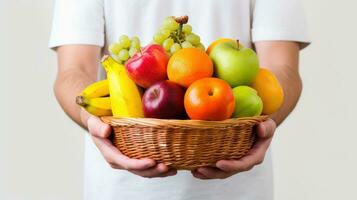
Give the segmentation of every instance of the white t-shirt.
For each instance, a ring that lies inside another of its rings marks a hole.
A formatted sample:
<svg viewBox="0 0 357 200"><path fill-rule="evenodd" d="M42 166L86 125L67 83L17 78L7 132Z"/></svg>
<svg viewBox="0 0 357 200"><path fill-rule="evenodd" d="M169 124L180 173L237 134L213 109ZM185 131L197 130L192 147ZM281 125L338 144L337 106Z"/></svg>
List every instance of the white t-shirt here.
<svg viewBox="0 0 357 200"><path fill-rule="evenodd" d="M308 42L303 10L299 0L174 0L56 0L52 32L49 46L52 48L68 44L84 44L97 45L104 48L105 54L108 45L117 40L122 33L131 36L137 35L145 45L152 41L152 37L166 16L173 16L190 15L190 23L193 27L193 31L201 36L202 42L207 46L216 39L222 37L237 38L249 47L254 41L275 40L285 40L301 42L305 46ZM149 179L140 177L123 170L114 170L109 167L89 137L87 137L85 145L85 163L84 198L90 200L156 200L160 199L181 200L214 200L221 199L228 200L239 199L269 200L273 199L273 182L271 157L269 151L263 164L248 172L241 173L225 180L199 180L195 178L187 171L180 171L176 176L165 178ZM100 78L104 77L104 72L100 69Z"/></svg>

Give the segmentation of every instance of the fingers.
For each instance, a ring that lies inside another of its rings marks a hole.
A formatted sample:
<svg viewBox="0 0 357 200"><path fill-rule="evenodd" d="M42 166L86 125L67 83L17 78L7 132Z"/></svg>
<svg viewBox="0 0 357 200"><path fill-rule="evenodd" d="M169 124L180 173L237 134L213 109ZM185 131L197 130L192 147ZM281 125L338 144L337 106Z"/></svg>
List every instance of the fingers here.
<svg viewBox="0 0 357 200"><path fill-rule="evenodd" d="M90 116L87 121L87 124L88 130L92 135L97 137L106 138L110 135L112 130L110 126L111 125L106 124L99 119L99 118L94 116Z"/></svg>
<svg viewBox="0 0 357 200"><path fill-rule="evenodd" d="M131 159L128 157L124 155L115 147L112 144L108 139L96 137L97 136L92 136L93 141L101 152L105 159L111 166L111 167L116 169L137 170L143 170L148 169L156 165L155 161L151 159Z"/></svg>
<svg viewBox="0 0 357 200"><path fill-rule="evenodd" d="M151 168L144 170L128 170L133 173L141 176L150 178L151 177L157 176L163 173L165 173L169 170L167 166L161 163Z"/></svg>
<svg viewBox="0 0 357 200"><path fill-rule="evenodd" d="M87 120L87 125L88 129L92 136L94 142L102 154L105 159L110 165L113 169L124 169L141 176L150 178L153 177L163 177L176 175L177 171L174 169L169 169L166 165L162 164L156 165L155 161L151 159L132 159L122 154L111 142L108 138L112 131L111 127L103 122L98 118L94 116L89 116Z"/></svg>
<svg viewBox="0 0 357 200"><path fill-rule="evenodd" d="M240 173L238 172L248 171L254 167L255 163L254 161L250 159L251 160L244 160L246 161L238 160L222 160L217 162L216 164L217 168L221 169L222 171L229 172L233 172Z"/></svg>
<svg viewBox="0 0 357 200"><path fill-rule="evenodd" d="M204 180L209 179L209 178L205 176L196 170L192 170L191 172L194 177L200 179Z"/></svg>
<svg viewBox="0 0 357 200"><path fill-rule="evenodd" d="M201 179L223 179L229 177L235 173L231 173L223 171L217 168L211 167L201 167L196 170L197 172L198 173L193 175L195 176L196 175L199 177L204 177Z"/></svg>
<svg viewBox="0 0 357 200"><path fill-rule="evenodd" d="M112 168L117 169L124 169L129 171L135 174L140 176L149 178L158 177L163 177L176 175L177 171L174 169L169 169L166 165L161 163L157 165L155 161L151 159L132 159L124 155L115 147L112 144L108 139L96 137L97 136L92 136L92 138L95 143L107 162L109 163Z"/></svg>
<svg viewBox="0 0 357 200"><path fill-rule="evenodd" d="M175 169L169 169L169 171L158 176L156 177L164 177L173 176L177 174L177 170Z"/></svg>
<svg viewBox="0 0 357 200"><path fill-rule="evenodd" d="M273 120L269 118L269 119L259 124L257 128L257 133L260 138L270 138L272 137L274 133L276 128L276 124Z"/></svg>
<svg viewBox="0 0 357 200"><path fill-rule="evenodd" d="M259 141L256 145L247 155L242 158L238 160L223 160L219 161L216 163L216 167L226 172L241 172L250 170L256 165L257 165L261 164L264 160L265 154L270 144L271 140L261 140L263 141Z"/></svg>
<svg viewBox="0 0 357 200"><path fill-rule="evenodd" d="M271 140L261 140L263 141L259 141L256 145L247 155L242 158L238 160L223 160L219 161L216 163L216 167L226 172L239 172L248 171L252 169L255 165L257 165L261 164L264 160L265 154L269 146Z"/></svg>
<svg viewBox="0 0 357 200"><path fill-rule="evenodd" d="M272 138L270 137L271 138L266 138L264 139L258 138L257 142L254 144L253 148L249 151L247 155L238 160L223 160L219 161L216 163L216 167L226 172L241 172L250 170L256 165L257 165L261 164L264 160L266 152L270 145ZM271 133L275 130L275 126L272 126Z"/></svg>
<svg viewBox="0 0 357 200"><path fill-rule="evenodd" d="M131 172L137 175L148 178L159 177L163 177L176 175L177 171L174 169L169 169L165 164L161 163L154 167L144 170L128 170Z"/></svg>

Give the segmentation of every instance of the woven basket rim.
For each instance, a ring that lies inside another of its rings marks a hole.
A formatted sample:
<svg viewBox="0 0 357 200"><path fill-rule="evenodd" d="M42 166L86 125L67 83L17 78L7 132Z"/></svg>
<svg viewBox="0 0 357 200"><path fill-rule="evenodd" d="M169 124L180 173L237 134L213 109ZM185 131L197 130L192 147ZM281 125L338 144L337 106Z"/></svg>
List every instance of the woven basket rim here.
<svg viewBox="0 0 357 200"><path fill-rule="evenodd" d="M265 121L269 117L266 115L262 115L264 116L249 117L235 118L231 118L226 120L220 121L191 120L167 119L145 118L120 117L107 116L101 117L102 121L113 126L129 126L133 125L138 126L153 127L162 126L166 127L173 126L171 127L190 128L194 128L196 129L201 128L205 129L210 128L225 128L234 126L238 126L241 123L250 123L255 124L259 122Z"/></svg>

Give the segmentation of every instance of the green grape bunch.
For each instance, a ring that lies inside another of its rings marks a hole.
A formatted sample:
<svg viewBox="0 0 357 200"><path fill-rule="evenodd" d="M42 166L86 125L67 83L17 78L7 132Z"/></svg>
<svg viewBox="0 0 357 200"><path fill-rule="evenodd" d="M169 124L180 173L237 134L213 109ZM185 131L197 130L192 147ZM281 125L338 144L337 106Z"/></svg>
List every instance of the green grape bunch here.
<svg viewBox="0 0 357 200"><path fill-rule="evenodd" d="M141 44L139 37L135 36L130 39L127 35L121 35L118 41L111 44L108 49L111 54L111 55L118 63L123 64L132 57L138 52L142 49Z"/></svg>
<svg viewBox="0 0 357 200"><path fill-rule="evenodd" d="M188 20L188 16L177 17L169 16L164 21L158 32L154 34L153 39L153 43L161 45L167 52L171 55L183 48L197 48L201 49L205 52L205 47L201 42L201 38L196 34L192 32L192 25L187 24Z"/></svg>

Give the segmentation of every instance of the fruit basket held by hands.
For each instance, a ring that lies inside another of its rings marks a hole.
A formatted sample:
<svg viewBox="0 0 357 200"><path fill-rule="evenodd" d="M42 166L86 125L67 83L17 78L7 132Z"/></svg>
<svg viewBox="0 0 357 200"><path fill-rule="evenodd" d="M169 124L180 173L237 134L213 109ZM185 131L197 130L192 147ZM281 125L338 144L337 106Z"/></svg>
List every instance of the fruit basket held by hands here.
<svg viewBox="0 0 357 200"><path fill-rule="evenodd" d="M110 124L113 128L113 143L121 152L131 158L151 158L160 163L163 163L171 167L178 169L187 169L189 170L204 166L215 166L215 163L220 160L238 159L245 155L251 148L255 140L254 126L268 118L265 116L241 118L228 119L223 121L180 120L168 120L148 118L124 118L102 117L103 122Z"/></svg>

